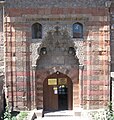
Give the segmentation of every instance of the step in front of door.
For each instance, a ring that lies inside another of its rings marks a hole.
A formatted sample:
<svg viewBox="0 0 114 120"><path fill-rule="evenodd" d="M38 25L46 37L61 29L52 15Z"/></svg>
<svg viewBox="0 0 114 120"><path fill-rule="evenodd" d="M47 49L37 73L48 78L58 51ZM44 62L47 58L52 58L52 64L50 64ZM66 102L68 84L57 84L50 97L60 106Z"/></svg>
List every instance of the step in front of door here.
<svg viewBox="0 0 114 120"><path fill-rule="evenodd" d="M57 117L58 116L65 117L70 116L68 117L72 116L70 117L74 116L74 112L72 111L58 111L54 112L48 112L44 113L44 117Z"/></svg>

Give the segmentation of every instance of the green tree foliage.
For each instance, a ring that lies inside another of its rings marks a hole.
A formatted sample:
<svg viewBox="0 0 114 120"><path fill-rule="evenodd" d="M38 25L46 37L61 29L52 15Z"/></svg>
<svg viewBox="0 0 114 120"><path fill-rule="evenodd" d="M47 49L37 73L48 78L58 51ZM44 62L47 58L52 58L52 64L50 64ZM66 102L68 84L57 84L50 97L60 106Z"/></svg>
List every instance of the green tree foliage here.
<svg viewBox="0 0 114 120"><path fill-rule="evenodd" d="M10 110L9 112L9 107L7 105L3 116L1 119L6 120L17 120L16 117L12 116L14 117L12 117Z"/></svg>
<svg viewBox="0 0 114 120"><path fill-rule="evenodd" d="M111 103L108 105L108 109L106 111L106 116L107 120L114 120L114 111L112 109L112 103Z"/></svg>
<svg viewBox="0 0 114 120"><path fill-rule="evenodd" d="M6 106L6 110L5 110L4 114L3 118L4 116L4 120L11 120L11 113L9 112L9 108L10 107Z"/></svg>

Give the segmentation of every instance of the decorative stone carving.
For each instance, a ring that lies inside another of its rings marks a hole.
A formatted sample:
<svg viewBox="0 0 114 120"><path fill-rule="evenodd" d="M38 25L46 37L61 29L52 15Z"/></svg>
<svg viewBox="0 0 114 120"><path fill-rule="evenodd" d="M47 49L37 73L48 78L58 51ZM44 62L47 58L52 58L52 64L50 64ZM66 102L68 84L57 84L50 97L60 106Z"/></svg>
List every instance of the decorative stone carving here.
<svg viewBox="0 0 114 120"><path fill-rule="evenodd" d="M49 31L47 34L47 35L40 46L39 51L38 49L39 53L38 51L39 55L40 53L41 48L45 47L46 48L50 51L52 51L56 49L57 48L61 48L62 51L68 51L69 47L74 47L74 44L71 40L70 36L68 34L67 30L61 31L60 31L58 26L56 26L55 29L55 31Z"/></svg>
<svg viewBox="0 0 114 120"><path fill-rule="evenodd" d="M45 38L42 42L39 48L38 49L39 59L38 57L37 64L37 68L40 67L45 67L58 66L62 65L63 66L70 66L74 65L78 66L79 64L78 57L77 59L76 52L76 48L74 43L70 37L69 34L66 29L64 30L58 30L61 29L57 26L56 25L55 30L52 30L48 32L46 37Z"/></svg>

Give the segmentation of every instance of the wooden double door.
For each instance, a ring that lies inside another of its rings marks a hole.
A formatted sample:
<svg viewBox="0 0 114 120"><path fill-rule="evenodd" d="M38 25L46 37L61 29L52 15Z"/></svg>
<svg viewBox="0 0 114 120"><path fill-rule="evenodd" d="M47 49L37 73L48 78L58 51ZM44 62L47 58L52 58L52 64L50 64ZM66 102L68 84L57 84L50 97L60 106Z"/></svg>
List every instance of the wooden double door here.
<svg viewBox="0 0 114 120"><path fill-rule="evenodd" d="M52 111L59 110L65 110L72 109L72 91L73 93L72 88L72 82L70 78L68 76L61 73L55 73L51 75L46 78L43 85L43 104L44 110Z"/></svg>

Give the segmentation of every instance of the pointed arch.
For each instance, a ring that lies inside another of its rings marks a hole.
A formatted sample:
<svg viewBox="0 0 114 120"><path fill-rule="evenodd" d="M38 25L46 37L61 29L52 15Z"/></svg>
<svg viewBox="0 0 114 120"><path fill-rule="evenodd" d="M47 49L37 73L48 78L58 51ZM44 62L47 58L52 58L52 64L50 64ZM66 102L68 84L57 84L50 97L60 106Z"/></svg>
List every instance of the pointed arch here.
<svg viewBox="0 0 114 120"><path fill-rule="evenodd" d="M66 74L60 73L58 70L57 72L52 74L48 76L47 77L44 81L43 84L43 106L44 110L53 110L51 111L56 110L72 110L73 106L73 83L71 79L72 78L69 78Z"/></svg>
<svg viewBox="0 0 114 120"><path fill-rule="evenodd" d="M83 38L83 25L82 24L77 22L78 23L74 23L73 26L73 38Z"/></svg>
<svg viewBox="0 0 114 120"><path fill-rule="evenodd" d="M42 25L39 23L34 23L32 26L32 39L36 39L40 38L41 40L42 36Z"/></svg>

